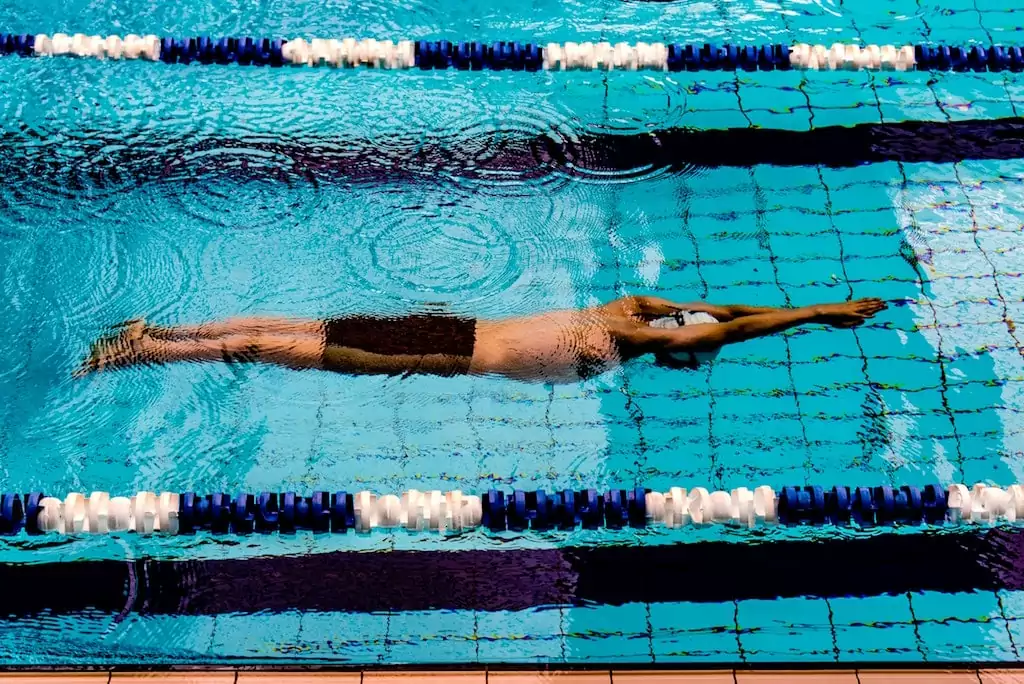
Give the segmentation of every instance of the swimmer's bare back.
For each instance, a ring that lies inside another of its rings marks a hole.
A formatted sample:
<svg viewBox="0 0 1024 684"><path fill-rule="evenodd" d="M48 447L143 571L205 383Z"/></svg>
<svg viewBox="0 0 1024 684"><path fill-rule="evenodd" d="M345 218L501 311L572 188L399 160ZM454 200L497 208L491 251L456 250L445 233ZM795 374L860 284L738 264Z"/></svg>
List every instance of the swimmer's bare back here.
<svg viewBox="0 0 1024 684"><path fill-rule="evenodd" d="M326 321L262 317L230 319L191 326L154 326L139 320L123 323L117 332L98 341L75 375L141 364L159 364L186 361L261 362L296 369L321 369L356 375L497 375L524 381L571 382L595 376L633 358L647 354L713 350L721 346L768 335L805 324L824 324L842 328L856 327L887 307L877 299L785 309L732 305L712 305L702 302L676 303L654 297L625 297L602 306L578 310L561 310L518 318L483 320L437 315L413 315L395 318L351 316ZM685 311L708 313L720 322L665 329L650 326L651 321Z"/></svg>

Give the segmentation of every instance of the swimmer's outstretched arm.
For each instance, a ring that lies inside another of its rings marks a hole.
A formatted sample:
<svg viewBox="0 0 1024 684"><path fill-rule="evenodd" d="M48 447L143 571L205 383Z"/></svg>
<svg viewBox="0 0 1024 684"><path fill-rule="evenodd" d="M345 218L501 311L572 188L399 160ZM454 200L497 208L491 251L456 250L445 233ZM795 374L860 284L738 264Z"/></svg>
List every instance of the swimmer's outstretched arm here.
<svg viewBox="0 0 1024 684"><path fill-rule="evenodd" d="M852 302L785 309L739 317L726 323L693 325L672 329L641 327L634 332L635 339L630 340L645 353L663 351L668 352L713 350L725 345L769 335L805 324L822 323L842 328L856 327L887 307L879 299L863 299Z"/></svg>
<svg viewBox="0 0 1024 684"><path fill-rule="evenodd" d="M716 305L703 302L697 302L684 305L684 310L707 313L713 316L720 322L726 322L743 317L787 311L792 309L769 307L759 307L744 305Z"/></svg>
<svg viewBox="0 0 1024 684"><path fill-rule="evenodd" d="M635 296L630 299L633 306L640 315L647 317L669 316L681 311L702 312L710 314L721 322L727 322L737 318L787 310L771 307L759 307L744 305L716 305L701 301L678 303L657 297L647 296Z"/></svg>

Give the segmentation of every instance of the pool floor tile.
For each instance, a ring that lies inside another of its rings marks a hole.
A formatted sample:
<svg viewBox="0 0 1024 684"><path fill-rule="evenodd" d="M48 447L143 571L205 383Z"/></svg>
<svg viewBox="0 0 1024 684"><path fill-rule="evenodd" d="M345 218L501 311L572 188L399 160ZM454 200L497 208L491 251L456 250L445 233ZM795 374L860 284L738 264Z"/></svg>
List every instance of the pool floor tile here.
<svg viewBox="0 0 1024 684"><path fill-rule="evenodd" d="M543 682L556 681L562 684L611 684L611 673L606 671L592 672L577 672L541 671L539 672L489 672L487 676L487 684L542 684Z"/></svg>
<svg viewBox="0 0 1024 684"><path fill-rule="evenodd" d="M110 680L111 684L136 684L148 681L163 684L234 684L236 677L236 671L222 671L218 672L181 672L159 673L113 673Z"/></svg>
<svg viewBox="0 0 1024 684"><path fill-rule="evenodd" d="M787 684L791 682L802 684L858 684L857 674L854 670L821 672L807 671L783 671L736 671L735 676L735 684Z"/></svg>
<svg viewBox="0 0 1024 684"><path fill-rule="evenodd" d="M979 677L981 684L1024 684L1024 670L1002 670L995 669L991 670L980 670Z"/></svg>
<svg viewBox="0 0 1024 684"><path fill-rule="evenodd" d="M446 683L457 684L487 684L487 673L483 671L475 672L437 672L424 671L420 672L363 672L362 684L435 684L442 681Z"/></svg>
<svg viewBox="0 0 1024 684"><path fill-rule="evenodd" d="M679 671L675 672L665 671L656 672L652 671L644 671L612 670L612 684L734 684L735 680L732 673L727 671Z"/></svg>
<svg viewBox="0 0 1024 684"><path fill-rule="evenodd" d="M311 672L279 672L265 671L263 672L239 672L236 684L360 684L363 675L358 672L347 673Z"/></svg>
<svg viewBox="0 0 1024 684"><path fill-rule="evenodd" d="M967 670L879 670L877 671L859 671L859 680L861 684L886 684L890 682L898 684L924 684L931 682L940 681L944 684L978 684L978 676L977 671Z"/></svg>
<svg viewBox="0 0 1024 684"><path fill-rule="evenodd" d="M72 673L27 673L0 673L0 684L98 684L102 682L108 682L110 677L108 672Z"/></svg>

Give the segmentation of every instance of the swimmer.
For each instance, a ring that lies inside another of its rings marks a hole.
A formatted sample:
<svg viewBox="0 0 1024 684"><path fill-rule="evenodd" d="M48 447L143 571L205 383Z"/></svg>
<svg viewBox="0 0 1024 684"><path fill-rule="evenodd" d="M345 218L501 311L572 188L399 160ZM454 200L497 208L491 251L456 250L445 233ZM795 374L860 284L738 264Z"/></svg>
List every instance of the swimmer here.
<svg viewBox="0 0 1024 684"><path fill-rule="evenodd" d="M356 315L324 320L302 320L262 317L233 319L196 325L158 326L139 320L122 323L118 332L97 341L76 375L141 364L216 361L231 363L260 362L295 369L319 369L354 375L496 375L523 381L572 382L593 377L632 359L651 354L660 366L691 368L726 345L762 337L807 324L823 324L838 328L854 328L888 307L880 299L863 299L851 302L782 309L739 305L713 305L702 302L674 303L657 297L629 296L595 308L565 310L500 320L485 320L437 314L418 314L392 318Z"/></svg>

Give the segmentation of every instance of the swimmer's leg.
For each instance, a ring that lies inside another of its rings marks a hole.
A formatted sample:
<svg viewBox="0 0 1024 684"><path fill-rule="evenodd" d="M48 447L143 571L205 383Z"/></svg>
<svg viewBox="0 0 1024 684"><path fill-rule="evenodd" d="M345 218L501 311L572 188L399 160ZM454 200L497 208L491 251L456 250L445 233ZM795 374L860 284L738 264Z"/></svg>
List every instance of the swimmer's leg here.
<svg viewBox="0 0 1024 684"><path fill-rule="evenodd" d="M212 339L195 339L167 340L144 334L127 347L115 346L99 348L82 367L76 375L82 375L95 371L145 364L161 364L187 361L196 362L220 361L229 362L267 363L294 369L322 368L325 343L323 336L310 335L244 334L227 335Z"/></svg>
<svg viewBox="0 0 1024 684"><path fill-rule="evenodd" d="M266 335L323 336L325 332L323 321L308 319L296 319L281 317L238 317L219 321L214 321L191 325L165 326L147 326L146 330L151 337L167 340L210 339L236 335Z"/></svg>

